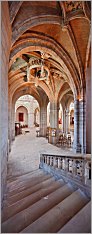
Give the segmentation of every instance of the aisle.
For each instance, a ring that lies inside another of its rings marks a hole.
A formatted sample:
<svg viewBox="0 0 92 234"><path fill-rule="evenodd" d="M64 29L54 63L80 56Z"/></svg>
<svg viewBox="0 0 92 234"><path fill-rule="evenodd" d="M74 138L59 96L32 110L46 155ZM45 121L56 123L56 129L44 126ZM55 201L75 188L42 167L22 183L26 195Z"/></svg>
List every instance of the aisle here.
<svg viewBox="0 0 92 234"><path fill-rule="evenodd" d="M36 137L36 128L31 128L29 133L23 134L16 137L15 140L12 145L12 149L10 155L9 154L8 167L8 178L14 177L15 176L24 174L37 169L39 166L40 153L61 154L67 155L65 154L73 154L72 149L71 151L67 149L68 150L62 150L61 148L57 148L56 146L49 144L47 139L42 137Z"/></svg>

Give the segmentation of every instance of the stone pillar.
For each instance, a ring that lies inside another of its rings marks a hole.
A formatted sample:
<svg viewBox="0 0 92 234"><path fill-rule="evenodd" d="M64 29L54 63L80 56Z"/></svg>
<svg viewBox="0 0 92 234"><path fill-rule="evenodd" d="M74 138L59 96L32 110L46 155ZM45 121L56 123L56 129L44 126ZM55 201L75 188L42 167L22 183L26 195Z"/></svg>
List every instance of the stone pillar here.
<svg viewBox="0 0 92 234"><path fill-rule="evenodd" d="M63 108L62 119L62 130L64 134L66 130L66 112Z"/></svg>
<svg viewBox="0 0 92 234"><path fill-rule="evenodd" d="M86 153L89 154L91 153L91 66L87 68L86 75Z"/></svg>
<svg viewBox="0 0 92 234"><path fill-rule="evenodd" d="M33 103L33 99L32 99L28 106L27 111L28 109L28 127L34 127L34 112Z"/></svg>
<svg viewBox="0 0 92 234"><path fill-rule="evenodd" d="M10 103L9 101L8 114L9 112L8 119L8 123L9 121L8 126L8 132L9 146L9 151L11 151L11 144L14 139L15 141L15 102Z"/></svg>
<svg viewBox="0 0 92 234"><path fill-rule="evenodd" d="M80 100L79 103L79 139L81 146L81 153L86 153L86 105L85 100Z"/></svg>
<svg viewBox="0 0 92 234"><path fill-rule="evenodd" d="M40 121L40 111L37 111L36 116L36 123L38 123L39 125Z"/></svg>
<svg viewBox="0 0 92 234"><path fill-rule="evenodd" d="M66 134L70 132L70 113L68 108L66 111Z"/></svg>
<svg viewBox="0 0 92 234"><path fill-rule="evenodd" d="M84 153L86 152L86 124L85 117L86 115L85 100L75 100L74 103L74 148L75 152Z"/></svg>
<svg viewBox="0 0 92 234"><path fill-rule="evenodd" d="M28 112L28 127L34 127L34 115L33 110L32 110Z"/></svg>
<svg viewBox="0 0 92 234"><path fill-rule="evenodd" d="M59 108L58 104L53 102L54 103L50 103L50 126L51 128L55 128L58 129L59 127L58 119L59 115Z"/></svg>
<svg viewBox="0 0 92 234"><path fill-rule="evenodd" d="M47 105L48 104L44 103L40 106L40 136L45 137L46 137L47 125Z"/></svg>
<svg viewBox="0 0 92 234"><path fill-rule="evenodd" d="M75 152L79 152L80 154L81 150L81 146L79 140L79 100L76 99L74 102L74 142L73 147Z"/></svg>
<svg viewBox="0 0 92 234"><path fill-rule="evenodd" d="M51 129L55 128L56 130L56 136L51 136L50 139L50 143L55 144L57 142L59 135L59 130L58 132L59 128L59 122L58 124L59 115L59 105L57 103L53 102L54 103L50 103L50 127Z"/></svg>
<svg viewBox="0 0 92 234"><path fill-rule="evenodd" d="M34 124L36 124L36 112L34 112Z"/></svg>
<svg viewBox="0 0 92 234"><path fill-rule="evenodd" d="M11 151L11 147L12 137L12 123L11 125L12 121L12 107L11 100L9 100L8 107L8 134L9 148L9 153Z"/></svg>
<svg viewBox="0 0 92 234"><path fill-rule="evenodd" d="M11 128L12 126L12 133L10 134L12 134L11 138L12 136L12 141L15 140L15 104L12 104L12 121L11 126L12 124Z"/></svg>
<svg viewBox="0 0 92 234"><path fill-rule="evenodd" d="M47 107L47 127L51 126L50 125L50 102Z"/></svg>

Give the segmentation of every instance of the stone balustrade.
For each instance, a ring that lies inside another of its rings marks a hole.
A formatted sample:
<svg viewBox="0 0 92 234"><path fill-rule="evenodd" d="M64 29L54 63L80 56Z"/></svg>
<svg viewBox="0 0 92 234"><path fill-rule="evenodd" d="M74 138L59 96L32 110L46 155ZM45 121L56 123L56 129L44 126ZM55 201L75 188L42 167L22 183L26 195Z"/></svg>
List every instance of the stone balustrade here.
<svg viewBox="0 0 92 234"><path fill-rule="evenodd" d="M86 157L88 156L67 156L43 154L41 154L40 157L40 168L42 168L49 172L54 173L56 176L56 172L57 172L57 176L59 175L63 176L63 177L75 182L75 184L78 184L89 187L90 189L91 181L91 160L90 156Z"/></svg>

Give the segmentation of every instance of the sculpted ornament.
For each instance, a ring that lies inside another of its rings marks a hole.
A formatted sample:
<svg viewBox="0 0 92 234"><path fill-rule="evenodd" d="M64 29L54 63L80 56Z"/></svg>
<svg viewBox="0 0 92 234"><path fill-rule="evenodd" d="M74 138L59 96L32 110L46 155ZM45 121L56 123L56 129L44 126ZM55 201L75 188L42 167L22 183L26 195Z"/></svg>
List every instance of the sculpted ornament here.
<svg viewBox="0 0 92 234"><path fill-rule="evenodd" d="M80 1L65 1L65 6L66 12L76 11L77 10L82 9L82 2Z"/></svg>

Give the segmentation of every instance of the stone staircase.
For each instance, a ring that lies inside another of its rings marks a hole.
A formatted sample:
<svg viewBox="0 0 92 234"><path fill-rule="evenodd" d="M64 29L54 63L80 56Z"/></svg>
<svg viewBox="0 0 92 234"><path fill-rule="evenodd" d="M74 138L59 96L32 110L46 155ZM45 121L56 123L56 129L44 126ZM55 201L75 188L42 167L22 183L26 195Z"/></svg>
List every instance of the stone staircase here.
<svg viewBox="0 0 92 234"><path fill-rule="evenodd" d="M90 200L81 190L74 187L69 183L65 183L63 179L57 180L49 174L47 174L40 169L32 172L24 175L19 176L15 178L9 178L7 185L7 195L5 200L3 209L2 214L2 233L50 233L91 233L91 204Z"/></svg>

